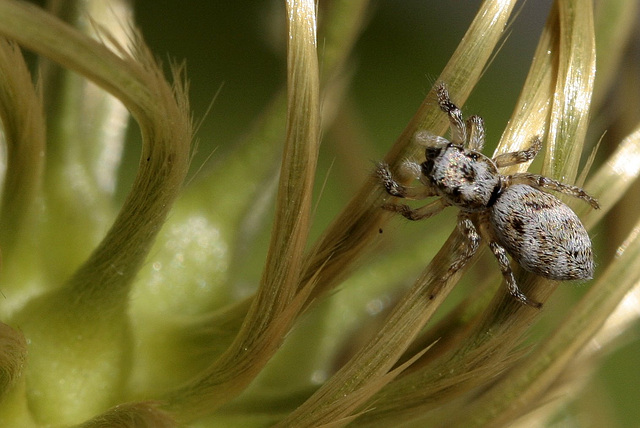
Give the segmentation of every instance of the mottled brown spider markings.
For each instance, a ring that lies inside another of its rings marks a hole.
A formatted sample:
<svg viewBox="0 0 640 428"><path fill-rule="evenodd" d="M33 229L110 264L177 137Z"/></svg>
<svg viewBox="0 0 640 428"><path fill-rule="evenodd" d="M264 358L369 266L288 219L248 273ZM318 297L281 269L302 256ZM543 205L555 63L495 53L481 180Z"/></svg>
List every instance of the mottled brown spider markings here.
<svg viewBox="0 0 640 428"><path fill-rule="evenodd" d="M388 165L384 163L378 164L376 174L386 191L394 197L419 200L434 196L439 198L424 206L413 209L407 205L390 203L383 205L384 209L397 212L411 220L425 219L438 213L448 206L459 207L458 228L469 243L460 258L454 262L448 272L452 273L464 266L477 250L481 241L480 230L497 260L510 293L522 303L539 308L541 303L530 300L518 289L507 254L524 269L537 275L554 280L581 280L593 278L594 265L590 239L584 227L574 212L557 198L542 190L552 190L584 200L594 208L599 208L597 201L580 188L539 175L527 173L504 175L499 173L498 168L525 162L534 159L543 144L536 136L528 149L499 155L492 159L481 153L484 143L484 122L479 116L471 116L464 122L460 109L450 100L446 86L440 83L436 88L439 106L449 117L451 128L451 140L420 130L413 139L425 147L425 161L419 164L408 160L401 165L402 172L420 181L421 186L407 187L395 179Z"/></svg>

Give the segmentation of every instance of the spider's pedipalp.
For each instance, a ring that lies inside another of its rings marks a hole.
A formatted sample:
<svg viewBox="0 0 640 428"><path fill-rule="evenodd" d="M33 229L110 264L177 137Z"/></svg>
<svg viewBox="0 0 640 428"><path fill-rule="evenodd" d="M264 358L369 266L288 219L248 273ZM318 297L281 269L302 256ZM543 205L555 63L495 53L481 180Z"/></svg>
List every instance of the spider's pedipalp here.
<svg viewBox="0 0 640 428"><path fill-rule="evenodd" d="M419 163L406 159L401 162L400 167L400 171L401 175L406 175L406 176L416 180L420 180L421 176L421 168Z"/></svg>
<svg viewBox="0 0 640 428"><path fill-rule="evenodd" d="M376 175L389 195L402 198L417 200L424 199L436 195L433 189L427 186L413 187L405 186L395 179L388 164L382 162L377 165L376 171ZM411 176L416 170L420 171L420 166L407 160L402 166L408 168L407 174Z"/></svg>
<svg viewBox="0 0 640 428"><path fill-rule="evenodd" d="M480 116L474 115L467 119L466 124L467 131L468 137L468 144L467 149L478 151L482 151L483 147L484 147L485 137L484 121Z"/></svg>
<svg viewBox="0 0 640 428"><path fill-rule="evenodd" d="M421 146L426 147L443 147L450 143L446 138L436 135L424 130L422 130L415 133L413 137L413 142Z"/></svg>

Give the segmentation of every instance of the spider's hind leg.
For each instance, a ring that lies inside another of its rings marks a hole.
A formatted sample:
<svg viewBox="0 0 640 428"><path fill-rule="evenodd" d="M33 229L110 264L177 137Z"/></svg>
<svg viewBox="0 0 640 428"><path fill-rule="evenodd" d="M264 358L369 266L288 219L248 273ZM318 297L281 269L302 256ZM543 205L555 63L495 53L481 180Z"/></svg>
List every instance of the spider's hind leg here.
<svg viewBox="0 0 640 428"><path fill-rule="evenodd" d="M590 204L593 208L597 209L599 208L599 204L597 200L579 187L567 184L561 182L541 175L528 173L521 173L506 177L508 178L509 184L525 184L538 189L549 189L574 197L581 199Z"/></svg>
<svg viewBox="0 0 640 428"><path fill-rule="evenodd" d="M519 288L517 284L505 249L495 241L489 243L490 248L497 260L507 286L509 293L519 301L522 303L535 308L542 308L542 303L528 299L524 293Z"/></svg>
<svg viewBox="0 0 640 428"><path fill-rule="evenodd" d="M457 271L465 266L478 250L481 241L481 237L475 225L467 213L460 212L457 225L458 230L464 237L466 241L466 245L462 251L452 263L448 271L449 275L453 274Z"/></svg>

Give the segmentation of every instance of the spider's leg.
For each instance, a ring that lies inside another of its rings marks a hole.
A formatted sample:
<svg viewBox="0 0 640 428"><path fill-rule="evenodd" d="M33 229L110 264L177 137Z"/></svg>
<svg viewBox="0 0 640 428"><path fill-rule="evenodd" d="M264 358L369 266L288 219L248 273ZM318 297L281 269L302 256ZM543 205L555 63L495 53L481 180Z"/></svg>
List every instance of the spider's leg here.
<svg viewBox="0 0 640 428"><path fill-rule="evenodd" d="M493 159L497 167L504 167L517 164L523 163L534 159L542 147L542 143L540 139L536 136L532 141L530 147L524 150L520 151L505 153L499 155L494 158Z"/></svg>
<svg viewBox="0 0 640 428"><path fill-rule="evenodd" d="M510 294L522 303L535 308L539 308L542 307L542 303L533 301L527 298L518 287L506 253L506 250L496 242L493 241L488 244L490 248L497 260Z"/></svg>
<svg viewBox="0 0 640 428"><path fill-rule="evenodd" d="M402 198L411 199L424 199L428 197L436 195L435 191L429 186L411 187L401 184L393 175L388 164L380 162L377 166L375 173L387 192L390 195ZM404 174L414 178L421 178L415 175L420 172L420 165L414 162L406 161L400 166L404 173Z"/></svg>
<svg viewBox="0 0 640 428"><path fill-rule="evenodd" d="M407 205L401 204L385 204L381 207L386 210L396 212L402 215L409 220L420 220L428 218L441 212L448 204L441 198L426 205L414 209Z"/></svg>
<svg viewBox="0 0 640 428"><path fill-rule="evenodd" d="M438 103L441 109L446 112L449 118L451 129L451 142L458 145L464 145L467 139L467 130L463 119L461 110L450 100L448 91L444 83L440 83L436 88L436 92Z"/></svg>
<svg viewBox="0 0 640 428"><path fill-rule="evenodd" d="M476 115L473 115L467 119L466 123L466 127L468 136L468 148L476 151L481 152L483 148L485 140L485 133L484 122L482 118Z"/></svg>
<svg viewBox="0 0 640 428"><path fill-rule="evenodd" d="M460 212L458 219L457 228L466 240L466 244L463 250L452 264L448 271L451 276L453 274L465 266L477 251L481 242L481 238L473 222L466 213Z"/></svg>
<svg viewBox="0 0 640 428"><path fill-rule="evenodd" d="M525 184L540 189L549 189L581 199L590 204L593 208L598 209L599 207L598 201L587 193L582 188L575 186L566 184L550 178L540 175L528 173L520 173L505 177L505 181L507 185L520 184Z"/></svg>

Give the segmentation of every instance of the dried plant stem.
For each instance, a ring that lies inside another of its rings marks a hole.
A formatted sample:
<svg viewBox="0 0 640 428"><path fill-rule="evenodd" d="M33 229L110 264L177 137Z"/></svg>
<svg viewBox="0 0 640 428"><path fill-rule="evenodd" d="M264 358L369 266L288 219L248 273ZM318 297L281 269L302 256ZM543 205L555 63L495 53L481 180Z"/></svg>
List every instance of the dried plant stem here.
<svg viewBox="0 0 640 428"><path fill-rule="evenodd" d="M26 341L22 333L1 322L0 325L0 399L3 399L9 390L15 386L19 379L27 357L27 346Z"/></svg>
<svg viewBox="0 0 640 428"><path fill-rule="evenodd" d="M290 426L309 427L322 425L354 415L361 405L394 377L387 377L384 383L378 379L385 376L402 355L404 351L426 323L454 286L461 273L460 270L451 276L450 267L460 254L465 245L463 238L456 231L449 239L413 286L396 306L378 334L308 400L277 425L283 427Z"/></svg>
<svg viewBox="0 0 640 428"><path fill-rule="evenodd" d="M170 415L158 409L158 403L152 402L140 402L138 403L128 403L119 405L88 421L77 426L77 428L105 428L109 427L130 428L175 428L177 424Z"/></svg>
<svg viewBox="0 0 640 428"><path fill-rule="evenodd" d="M137 54L140 64L129 58L120 58L106 47L71 28L34 6L10 0L0 4L0 14L6 17L0 25L0 33L83 74L115 95L131 110L140 123L144 143L139 172L131 192L111 230L84 268L91 279L98 277L96 269L110 271L113 279L119 283L128 283L146 255L147 250L165 217L180 188L188 167L192 134L187 100L179 69L175 69L176 89L169 87L147 51L141 47ZM166 117L172 117L171 127L167 128ZM83 284L82 273L77 273L78 282ZM118 257L122 262L116 263L113 257ZM136 257L131 257L133 252L139 253ZM128 252L122 245L129 246ZM140 215L147 217L147 222Z"/></svg>
<svg viewBox="0 0 640 428"><path fill-rule="evenodd" d="M595 35L592 2L587 0L558 0L555 4L553 13L557 13L559 37L555 92L548 135L545 160L541 174L571 183L575 180L587 130L595 75Z"/></svg>
<svg viewBox="0 0 640 428"><path fill-rule="evenodd" d="M290 324L296 316L304 299L296 298L302 267L302 257L308 234L311 198L319 140L319 85L317 55L315 5L313 1L300 1L292 0L287 2L287 14L289 26L288 51L288 105L286 138L276 205L276 215L266 264L260 286L238 335L227 351L197 379L170 395L170 407L188 419L210 411L240 393L262 368L280 345Z"/></svg>
<svg viewBox="0 0 640 428"><path fill-rule="evenodd" d="M0 39L0 117L2 121L4 138L7 146L7 169L4 179L0 217L0 243L4 258L10 257L23 228L33 219L30 215L39 188L44 157L45 137L45 124L40 95L35 91L26 64L17 45Z"/></svg>
<svg viewBox="0 0 640 428"><path fill-rule="evenodd" d="M322 386L319 391L287 418L283 420L282 425L311 426L330 422L333 418L350 416L364 401L384 385L375 380L393 366L417 333L428 320L441 299L446 296L453 282L451 278L441 283L444 273L451 265L452 256L460 250L459 236L455 233L413 288L394 311L383 330L341 370ZM327 289L348 270L349 266L377 233L378 225L386 216L379 208L384 193L376 180L371 179L347 207L319 242L307 268L307 275L320 271L320 287L316 292ZM510 2L486 4L479 12L476 19L440 78L459 90L462 102L479 77L484 64L488 61L499 39L514 4ZM415 132L428 124L427 129L437 129L437 123L444 128L444 120L437 106L427 98L399 139L386 159L392 163L397 162L409 151L409 144ZM358 399L348 396L355 392ZM477 40L482 40L482 45L478 47Z"/></svg>
<svg viewBox="0 0 640 428"><path fill-rule="evenodd" d="M352 265L367 249L378 233L379 226L391 217L388 213L380 209L385 195L377 179L372 177L359 191L318 241L311 252L307 262L304 284L322 268L318 285L313 295L322 293L330 289L348 274ZM440 76L439 80L446 82L451 91L455 93L457 102L462 104L481 75L481 71L489 59L500 38L516 1L505 1L484 3L465 36ZM385 158L386 162L394 166L418 149L411 142L416 131L422 129L429 130L435 134L443 134L448 124L434 101L434 95L429 93L418 110Z"/></svg>
<svg viewBox="0 0 640 428"><path fill-rule="evenodd" d="M584 215L584 221L585 227L590 228L597 224L604 216L625 194L640 172L640 123L632 132L619 143L615 151L593 176L588 181L586 186L598 199L602 208L601 210L592 210L585 207L579 207L577 212Z"/></svg>

